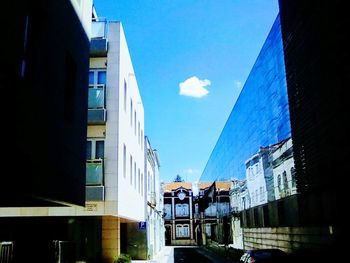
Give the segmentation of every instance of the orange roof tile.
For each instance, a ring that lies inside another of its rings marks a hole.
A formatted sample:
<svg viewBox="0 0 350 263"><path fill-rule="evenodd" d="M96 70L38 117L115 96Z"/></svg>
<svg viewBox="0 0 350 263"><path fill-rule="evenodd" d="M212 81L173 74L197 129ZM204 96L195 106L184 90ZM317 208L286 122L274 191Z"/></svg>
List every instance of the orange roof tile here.
<svg viewBox="0 0 350 263"><path fill-rule="evenodd" d="M216 181L215 183L216 189L225 190L229 190L231 186L231 181ZM203 190L211 186L213 182L201 182L203 183L198 183L198 188L199 190Z"/></svg>
<svg viewBox="0 0 350 263"><path fill-rule="evenodd" d="M177 189L181 187L187 189L192 190L192 183L188 182L173 182L171 183L165 183L163 186L164 193L165 192L171 192L173 190Z"/></svg>

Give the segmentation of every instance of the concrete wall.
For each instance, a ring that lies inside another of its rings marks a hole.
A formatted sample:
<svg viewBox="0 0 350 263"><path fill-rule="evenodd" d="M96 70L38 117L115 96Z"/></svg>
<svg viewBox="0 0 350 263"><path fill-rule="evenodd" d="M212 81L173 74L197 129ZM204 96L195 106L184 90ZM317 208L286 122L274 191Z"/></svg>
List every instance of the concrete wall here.
<svg viewBox="0 0 350 263"><path fill-rule="evenodd" d="M243 228L244 242L244 249L274 248L278 248L289 253L298 251L299 250L314 250L315 252L322 251L322 249L327 249L333 241L332 229L327 227L278 227L276 228Z"/></svg>
<svg viewBox="0 0 350 263"><path fill-rule="evenodd" d="M102 218L102 254L103 262L110 263L112 263L114 258L116 258L120 253L120 222L119 218L115 217L109 217L105 216L103 217Z"/></svg>

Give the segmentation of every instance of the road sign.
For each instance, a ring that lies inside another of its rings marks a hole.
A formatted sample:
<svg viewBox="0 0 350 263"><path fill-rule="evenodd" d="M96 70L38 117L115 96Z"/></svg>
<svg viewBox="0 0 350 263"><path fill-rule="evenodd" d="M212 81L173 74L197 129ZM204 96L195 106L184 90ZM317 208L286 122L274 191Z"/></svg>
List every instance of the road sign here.
<svg viewBox="0 0 350 263"><path fill-rule="evenodd" d="M146 228L146 222L139 222L138 225L138 229L141 230L145 230Z"/></svg>

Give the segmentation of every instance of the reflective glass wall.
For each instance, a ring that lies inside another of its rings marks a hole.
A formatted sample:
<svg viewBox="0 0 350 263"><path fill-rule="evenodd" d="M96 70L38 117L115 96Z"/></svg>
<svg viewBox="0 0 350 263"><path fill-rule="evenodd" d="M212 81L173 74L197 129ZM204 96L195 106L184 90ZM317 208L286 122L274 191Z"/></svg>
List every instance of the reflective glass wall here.
<svg viewBox="0 0 350 263"><path fill-rule="evenodd" d="M290 121L285 69L280 20L278 15L237 101L213 150L201 177L200 181L205 182L237 179L246 181L250 199L250 206L255 206L296 193Z"/></svg>

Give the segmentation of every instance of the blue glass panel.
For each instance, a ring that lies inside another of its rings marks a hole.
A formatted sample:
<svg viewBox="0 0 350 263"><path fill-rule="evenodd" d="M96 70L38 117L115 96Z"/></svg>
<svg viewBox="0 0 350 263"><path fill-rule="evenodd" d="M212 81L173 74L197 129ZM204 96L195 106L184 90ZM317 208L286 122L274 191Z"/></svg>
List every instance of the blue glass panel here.
<svg viewBox="0 0 350 263"><path fill-rule="evenodd" d="M94 84L94 72L89 72L89 84Z"/></svg>
<svg viewBox="0 0 350 263"><path fill-rule="evenodd" d="M99 71L98 74L98 78L97 82L98 80L97 84L106 84L106 71Z"/></svg>
<svg viewBox="0 0 350 263"><path fill-rule="evenodd" d="M234 107L213 150L201 177L199 181L229 180L233 178L242 179L246 179L246 167L245 162L258 153L261 147L266 147L283 141L291 136L291 132L285 70L281 31L279 18L278 16L268 36Z"/></svg>

